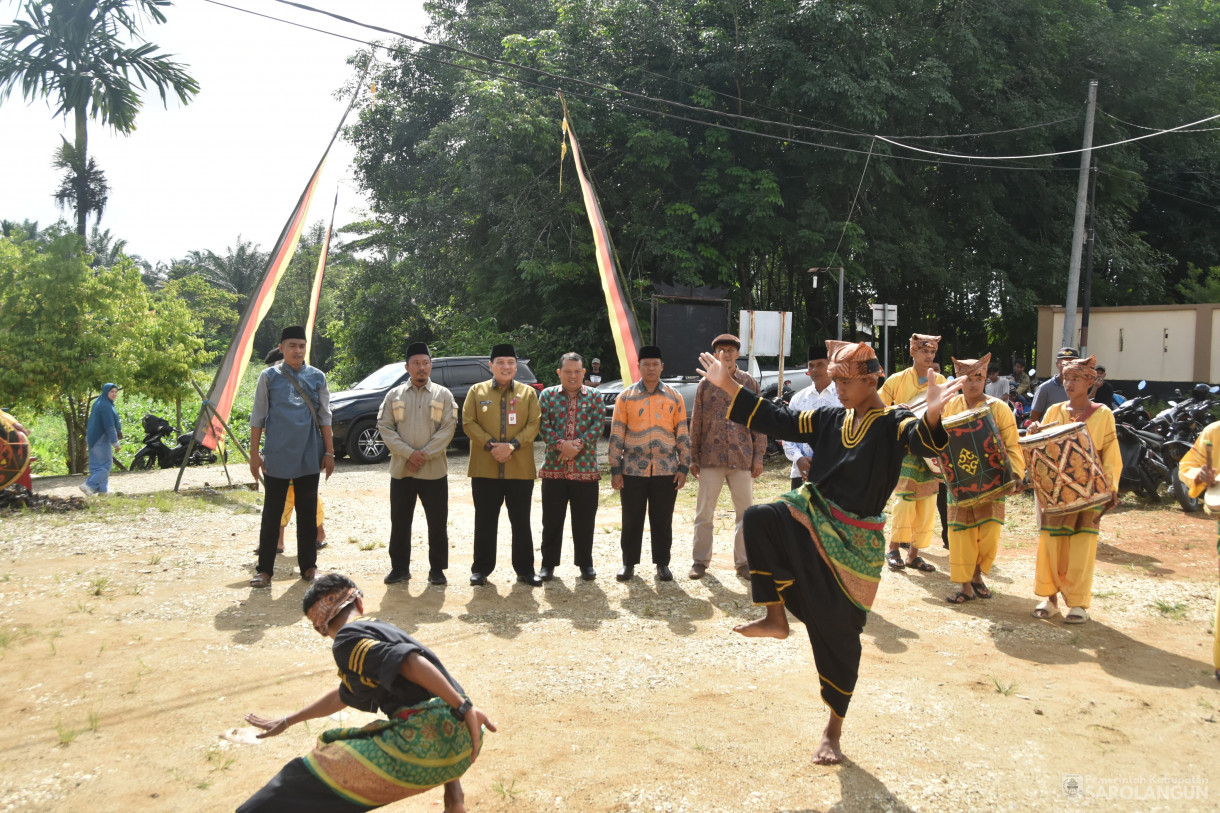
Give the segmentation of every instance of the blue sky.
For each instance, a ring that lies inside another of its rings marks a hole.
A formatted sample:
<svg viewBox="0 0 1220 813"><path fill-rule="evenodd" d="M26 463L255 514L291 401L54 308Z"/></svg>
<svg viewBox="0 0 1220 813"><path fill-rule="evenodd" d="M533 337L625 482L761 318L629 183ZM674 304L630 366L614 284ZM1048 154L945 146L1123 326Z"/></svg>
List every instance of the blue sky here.
<svg viewBox="0 0 1220 813"><path fill-rule="evenodd" d="M177 0L166 12L168 23L146 28L146 37L187 66L202 88L192 104L183 106L173 97L166 110L155 91L147 95L133 135L119 136L91 120L90 151L106 174L112 191L100 225L128 242L128 250L154 263L182 256L192 249L224 250L240 235L270 250L348 102L333 97L353 71L344 61L359 45L196 0ZM34 219L45 225L72 214L59 212L51 196L59 180L49 164L62 134L72 140L72 127L44 101L25 102L18 89L0 105L0 219ZM308 220L327 219L337 187L339 195L338 224L360 217L366 204L355 188L350 167L354 151L340 139L332 150ZM420 0L317 0L313 5L363 21L422 36L427 19ZM231 4L364 39L373 39L371 32L267 0L231 0ZM13 0L0 0L0 17L6 22L18 16L19 4Z"/></svg>

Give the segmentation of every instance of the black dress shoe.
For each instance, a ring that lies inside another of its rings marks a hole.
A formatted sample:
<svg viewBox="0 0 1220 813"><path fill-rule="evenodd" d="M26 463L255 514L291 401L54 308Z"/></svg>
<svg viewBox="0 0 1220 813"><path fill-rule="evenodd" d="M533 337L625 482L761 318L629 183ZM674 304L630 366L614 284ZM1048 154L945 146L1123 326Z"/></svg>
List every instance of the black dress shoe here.
<svg viewBox="0 0 1220 813"><path fill-rule="evenodd" d="M409 571L392 570L383 580L386 585L395 584L403 581L407 581L410 579L411 575Z"/></svg>
<svg viewBox="0 0 1220 813"><path fill-rule="evenodd" d="M673 580L673 575L668 566L662 565L657 565L657 576L658 580L667 582Z"/></svg>
<svg viewBox="0 0 1220 813"><path fill-rule="evenodd" d="M328 547L329 543L324 540L315 540L315 550L321 550Z"/></svg>
<svg viewBox="0 0 1220 813"><path fill-rule="evenodd" d="M596 579L596 572L593 567L581 567L580 570L581 577L583 580L590 581Z"/></svg>
<svg viewBox="0 0 1220 813"><path fill-rule="evenodd" d="M634 565L624 565L618 572L615 579L620 582L626 582L633 578L634 574Z"/></svg>
<svg viewBox="0 0 1220 813"><path fill-rule="evenodd" d="M429 571L428 580L430 584L437 585L447 585L447 580L443 570L433 569Z"/></svg>
<svg viewBox="0 0 1220 813"><path fill-rule="evenodd" d="M539 576L532 574L518 574L517 581L532 587L538 587L542 585L542 580Z"/></svg>
<svg viewBox="0 0 1220 813"><path fill-rule="evenodd" d="M548 582L552 580L554 576L553 569L552 567L542 566L538 573L538 578L544 582Z"/></svg>
<svg viewBox="0 0 1220 813"><path fill-rule="evenodd" d="M482 586L486 584L486 576L480 573L472 573L469 580L471 586Z"/></svg>

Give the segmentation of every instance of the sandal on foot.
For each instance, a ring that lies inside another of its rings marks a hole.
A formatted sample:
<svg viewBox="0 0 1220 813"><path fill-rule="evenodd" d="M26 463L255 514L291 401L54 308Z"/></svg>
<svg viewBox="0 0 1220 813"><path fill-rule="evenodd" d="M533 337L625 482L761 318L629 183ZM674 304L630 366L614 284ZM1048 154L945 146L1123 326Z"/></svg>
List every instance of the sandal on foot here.
<svg viewBox="0 0 1220 813"><path fill-rule="evenodd" d="M1048 619L1053 612L1057 613L1058 609L1056 605L1052 604L1049 600L1044 600L1036 606L1032 612L1033 617L1039 619Z"/></svg>
<svg viewBox="0 0 1220 813"><path fill-rule="evenodd" d="M891 570L900 570L905 569L906 565L903 560L899 550L891 550L886 555L886 561Z"/></svg>
<svg viewBox="0 0 1220 813"><path fill-rule="evenodd" d="M1088 621L1089 617L1084 607L1072 607L1064 617L1064 622L1070 624L1082 624Z"/></svg>
<svg viewBox="0 0 1220 813"><path fill-rule="evenodd" d="M954 594L946 597L946 601L950 603L959 605L975 599L976 595L968 595L961 591L959 591Z"/></svg>
<svg viewBox="0 0 1220 813"><path fill-rule="evenodd" d="M992 598L992 592L984 583L978 582L970 582L975 595L979 598L984 599L988 599Z"/></svg>
<svg viewBox="0 0 1220 813"><path fill-rule="evenodd" d="M934 572L937 570L936 566L927 562L921 557L917 556L914 560L906 562L905 565L908 569L914 569L923 572Z"/></svg>
<svg viewBox="0 0 1220 813"><path fill-rule="evenodd" d="M262 573L258 573L255 578L250 580L249 585L253 588L268 588L271 584L271 578L270 574Z"/></svg>

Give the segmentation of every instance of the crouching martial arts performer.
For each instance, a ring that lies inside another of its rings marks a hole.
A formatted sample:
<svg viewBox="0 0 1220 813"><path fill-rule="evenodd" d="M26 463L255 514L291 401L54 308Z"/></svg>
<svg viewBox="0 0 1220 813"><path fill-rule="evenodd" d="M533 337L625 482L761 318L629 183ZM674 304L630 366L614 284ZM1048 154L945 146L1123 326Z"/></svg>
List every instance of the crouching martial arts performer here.
<svg viewBox="0 0 1220 813"><path fill-rule="evenodd" d="M303 709L280 719L267 719L251 714L244 717L248 723L264 730L260 738L278 735L295 723L334 714L348 706L370 712L382 711L389 717L358 728L337 728L324 731L310 755L290 761L269 783L238 808L238 813L261 811L292 811L296 813L366 811L444 784L444 813L463 813L466 809L459 779L474 761L480 749L483 728L495 732L497 727L467 697L435 655L397 627L363 616L362 594L348 577L331 573L317 579L304 595L303 610L318 632L333 640L333 656L339 668L340 685Z"/></svg>
<svg viewBox="0 0 1220 813"><path fill-rule="evenodd" d="M944 401L961 387L960 380L944 386L929 379L926 417L920 420L902 405L884 407L876 387L882 371L870 346L829 340L829 370L842 406L798 413L759 398L741 387L711 354L701 354L704 378L734 395L727 418L778 439L809 444L814 451L806 484L772 504L752 506L745 514L744 533L754 604L767 606L765 618L735 628L742 636L786 638L789 630L785 607L807 626L823 697L831 711L814 763L829 764L841 762L840 741L843 719L856 683L861 653L860 636L878 586L885 550L883 509L895 486L907 453L935 458L948 441L939 420Z"/></svg>

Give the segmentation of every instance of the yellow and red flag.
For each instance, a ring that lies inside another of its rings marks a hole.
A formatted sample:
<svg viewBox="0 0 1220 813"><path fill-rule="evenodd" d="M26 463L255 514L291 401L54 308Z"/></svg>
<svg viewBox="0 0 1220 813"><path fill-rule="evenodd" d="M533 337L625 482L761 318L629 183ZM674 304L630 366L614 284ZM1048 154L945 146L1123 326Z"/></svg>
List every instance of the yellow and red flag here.
<svg viewBox="0 0 1220 813"><path fill-rule="evenodd" d="M320 293L328 255L329 244L333 230L334 215L337 208L337 191L332 209L332 214L319 255L318 264L311 291L308 314L305 327L306 341L305 363L309 364L312 340L320 297Z"/></svg>
<svg viewBox="0 0 1220 813"><path fill-rule="evenodd" d="M624 286L608 230L598 199L586 173L581 152L564 104L563 132L570 144L585 206L593 233L596 259L608 308L611 327L624 388L639 380L639 353L642 343L632 304Z"/></svg>

